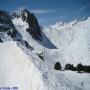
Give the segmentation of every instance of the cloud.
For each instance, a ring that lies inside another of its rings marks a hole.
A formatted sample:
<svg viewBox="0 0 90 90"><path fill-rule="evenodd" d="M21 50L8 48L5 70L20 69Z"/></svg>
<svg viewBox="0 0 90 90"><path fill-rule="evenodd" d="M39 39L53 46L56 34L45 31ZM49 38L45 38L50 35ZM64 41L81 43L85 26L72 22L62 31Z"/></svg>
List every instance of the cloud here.
<svg viewBox="0 0 90 90"><path fill-rule="evenodd" d="M40 21L41 23L49 21L49 22L57 20L59 21L66 16L56 16L58 17L54 17L42 18L39 19L39 23Z"/></svg>
<svg viewBox="0 0 90 90"><path fill-rule="evenodd" d="M13 11L20 11L26 9L27 9L31 12L37 14L45 14L48 13L46 14L51 13L60 12L64 13L67 12L68 9L67 8L59 9L28 9L28 7L24 6L20 6L17 8L18 9Z"/></svg>
<svg viewBox="0 0 90 90"><path fill-rule="evenodd" d="M52 13L56 12L56 10L50 9L29 9L25 6L20 6L22 7L18 7L17 10L13 10L16 11L20 11L26 9L27 9L31 12L37 14L43 14L48 13Z"/></svg>
<svg viewBox="0 0 90 90"><path fill-rule="evenodd" d="M26 6L21 6L23 7L18 7L17 11L18 10L23 10L27 8Z"/></svg>
<svg viewBox="0 0 90 90"><path fill-rule="evenodd" d="M79 13L83 11L87 8L88 8L89 5L90 7L90 4L86 5L80 8L76 11L73 13Z"/></svg>
<svg viewBox="0 0 90 90"><path fill-rule="evenodd" d="M41 14L50 13L61 12L65 12L69 9L68 8L65 8L61 9L31 9L30 11L37 14Z"/></svg>
<svg viewBox="0 0 90 90"><path fill-rule="evenodd" d="M40 14L47 13L54 13L56 11L54 10L50 10L38 9L31 9L30 11L36 14Z"/></svg>

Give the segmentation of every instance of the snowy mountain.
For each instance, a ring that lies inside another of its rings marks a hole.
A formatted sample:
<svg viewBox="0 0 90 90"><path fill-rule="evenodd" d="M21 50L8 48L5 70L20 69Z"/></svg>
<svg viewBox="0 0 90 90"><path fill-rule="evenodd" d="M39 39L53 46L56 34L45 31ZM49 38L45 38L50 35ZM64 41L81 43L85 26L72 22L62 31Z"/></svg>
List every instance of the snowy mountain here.
<svg viewBox="0 0 90 90"><path fill-rule="evenodd" d="M90 35L90 26L89 28L90 21L90 17L84 20L78 21L76 21L76 20L69 23L64 23L60 22L55 24L56 25L53 25L48 28L46 28L45 32L47 36L52 42L53 43L55 44L58 49L60 49L60 53L63 54L60 56L64 56L61 58L65 59L64 63L70 63L74 64L81 63L88 65L90 65L90 60L89 62L90 56L89 58L90 54L90 39L89 41Z"/></svg>
<svg viewBox="0 0 90 90"><path fill-rule="evenodd" d="M89 62L90 56L90 39L89 41L90 35L90 28L89 26L90 22L90 18L84 19L80 21L76 21L76 20L69 23L64 23L60 22L47 28L42 29L38 23L38 21L34 14L29 11L25 8L24 10L11 14L4 11L0 10L0 57L0 87L8 87L12 88L17 86L18 90L68 90L90 90L90 85L89 87L90 82L89 77L90 79L90 74L86 73L81 73L83 74L78 73L75 71L63 71L64 69L65 64L69 63L72 64L76 65L79 63L81 63L85 65L90 65L90 60ZM62 67L62 71L55 70L54 67L56 62L60 62Z"/></svg>

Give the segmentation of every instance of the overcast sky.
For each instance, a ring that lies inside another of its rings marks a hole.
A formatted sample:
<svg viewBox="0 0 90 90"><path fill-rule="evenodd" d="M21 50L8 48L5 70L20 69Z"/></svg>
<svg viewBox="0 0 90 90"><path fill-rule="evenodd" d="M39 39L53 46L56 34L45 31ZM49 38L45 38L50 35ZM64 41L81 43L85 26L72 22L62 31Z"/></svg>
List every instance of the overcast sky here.
<svg viewBox="0 0 90 90"><path fill-rule="evenodd" d="M40 24L46 26L53 24L59 21L63 21L66 22L71 21L75 19L81 19L81 18L90 16L90 0L0 0L0 9L1 9L12 12L18 9L21 9L26 8L30 10L35 13L36 17L37 17Z"/></svg>

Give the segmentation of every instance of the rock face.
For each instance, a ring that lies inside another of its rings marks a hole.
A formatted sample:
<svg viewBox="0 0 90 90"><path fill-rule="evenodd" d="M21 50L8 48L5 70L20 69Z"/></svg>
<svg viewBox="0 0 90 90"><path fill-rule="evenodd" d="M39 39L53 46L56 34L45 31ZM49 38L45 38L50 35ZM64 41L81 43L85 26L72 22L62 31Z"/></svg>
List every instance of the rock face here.
<svg viewBox="0 0 90 90"><path fill-rule="evenodd" d="M16 29L12 21L10 14L4 11L0 10L0 38L5 41L6 39L13 40L17 40L19 36L20 37L21 37L19 33ZM18 33L18 37L17 35ZM3 35L3 36L2 37L2 35Z"/></svg>
<svg viewBox="0 0 90 90"><path fill-rule="evenodd" d="M27 27L27 32L29 32L32 36L34 39L39 40L41 41L42 39L41 30L38 24L38 22L36 18L32 12L31 14L28 10L24 9L22 12L22 17L23 21L26 21L28 23L29 27L28 29Z"/></svg>
<svg viewBox="0 0 90 90"><path fill-rule="evenodd" d="M22 44L23 46L27 47L27 49L29 49L32 50L32 47L28 44L28 42L26 42L25 40L23 40L22 35L19 32L14 25L12 21L12 16L13 14L11 15L8 13L4 11L0 10L0 43L2 43L3 41L16 41ZM16 16L15 16L16 19ZM14 18L14 16L13 17ZM18 15L17 15L18 16ZM18 17L17 17L18 18Z"/></svg>
<svg viewBox="0 0 90 90"><path fill-rule="evenodd" d="M2 43L3 42L0 37L0 42Z"/></svg>
<svg viewBox="0 0 90 90"><path fill-rule="evenodd" d="M9 15L7 12L0 10L0 23L4 24L8 24L9 23L12 27L12 23Z"/></svg>

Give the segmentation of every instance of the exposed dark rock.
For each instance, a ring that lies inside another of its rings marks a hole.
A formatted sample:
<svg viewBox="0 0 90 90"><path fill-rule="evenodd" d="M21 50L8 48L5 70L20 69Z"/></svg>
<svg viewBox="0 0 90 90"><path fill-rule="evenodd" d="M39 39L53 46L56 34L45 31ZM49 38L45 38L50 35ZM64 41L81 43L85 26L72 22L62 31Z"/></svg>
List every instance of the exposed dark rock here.
<svg viewBox="0 0 90 90"><path fill-rule="evenodd" d="M72 65L74 64L66 64L64 69L67 70L77 71L76 70L76 68Z"/></svg>
<svg viewBox="0 0 90 90"><path fill-rule="evenodd" d="M1 26L0 27L0 32L7 32L10 28L9 27Z"/></svg>
<svg viewBox="0 0 90 90"><path fill-rule="evenodd" d="M16 36L17 31L16 30L10 31L10 30L6 33L9 35L14 39Z"/></svg>
<svg viewBox="0 0 90 90"><path fill-rule="evenodd" d="M30 50L34 50L35 49L31 46L29 44L27 41L20 39L17 40L18 43L16 43L24 46L28 49Z"/></svg>
<svg viewBox="0 0 90 90"><path fill-rule="evenodd" d="M31 13L27 10L25 8L22 12L22 20L27 22L29 26L30 27L25 30L30 33L34 39L42 41L41 29L40 28L37 20L33 13ZM26 14L27 14L27 15L26 16Z"/></svg>
<svg viewBox="0 0 90 90"><path fill-rule="evenodd" d="M27 41L23 41L25 42L25 46L29 49L33 50L33 46L32 48Z"/></svg>
<svg viewBox="0 0 90 90"><path fill-rule="evenodd" d="M40 56L38 57L44 61L44 53L43 52L39 54L36 55Z"/></svg>
<svg viewBox="0 0 90 90"><path fill-rule="evenodd" d="M2 41L0 37L0 43L4 42Z"/></svg>
<svg viewBox="0 0 90 90"><path fill-rule="evenodd" d="M60 62L56 62L54 68L56 70L61 70L61 66Z"/></svg>
<svg viewBox="0 0 90 90"><path fill-rule="evenodd" d="M20 35L20 34L17 33L19 33L16 29L12 21L10 14L4 11L0 10L0 24L1 22L0 29L1 34L3 32L4 33L8 33L6 34L10 35L13 40L17 40ZM16 35L18 34L18 36Z"/></svg>
<svg viewBox="0 0 90 90"><path fill-rule="evenodd" d="M12 22L11 17L12 16L8 15L10 14L5 11L0 10L0 23L4 24L8 24L9 26L15 29L15 28Z"/></svg>

